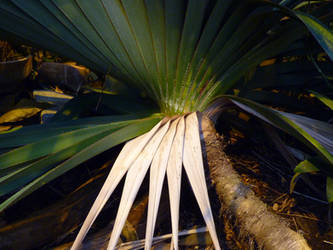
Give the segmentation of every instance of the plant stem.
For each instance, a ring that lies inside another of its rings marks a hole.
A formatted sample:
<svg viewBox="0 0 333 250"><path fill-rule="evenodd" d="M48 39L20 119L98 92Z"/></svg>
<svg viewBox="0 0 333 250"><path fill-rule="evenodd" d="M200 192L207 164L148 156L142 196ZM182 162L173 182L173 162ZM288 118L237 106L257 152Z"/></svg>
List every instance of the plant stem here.
<svg viewBox="0 0 333 250"><path fill-rule="evenodd" d="M282 249L295 250L302 250L311 249L303 237L298 233L289 228L286 222L277 215L268 210L267 205L262 202L254 193L251 189L242 183L239 175L233 168L229 159L223 149L223 145L219 138L212 122L207 117L203 117L201 121L202 131L208 164L210 172L210 177L222 206L234 216L239 225L240 235L248 235L254 238L260 248L274 250Z"/></svg>

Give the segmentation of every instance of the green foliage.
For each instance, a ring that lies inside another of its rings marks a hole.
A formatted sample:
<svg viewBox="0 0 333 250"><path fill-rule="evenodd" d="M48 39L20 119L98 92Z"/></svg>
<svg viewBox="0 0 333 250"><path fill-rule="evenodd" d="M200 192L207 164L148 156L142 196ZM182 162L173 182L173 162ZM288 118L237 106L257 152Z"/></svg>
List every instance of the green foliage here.
<svg viewBox="0 0 333 250"><path fill-rule="evenodd" d="M333 110L333 100L321 94L314 91L310 91L310 93L311 93L323 103L332 110Z"/></svg>
<svg viewBox="0 0 333 250"><path fill-rule="evenodd" d="M263 105L253 102L252 101L234 96L225 96L229 98L237 105L248 112L273 125L283 130L287 133L300 140L323 158L328 165L324 164L319 166L318 167L327 174L333 175L333 157L331 152L333 152L333 126L329 124L316 120L301 116L283 112L268 108Z"/></svg>
<svg viewBox="0 0 333 250"><path fill-rule="evenodd" d="M0 194L6 194L24 186L0 206L2 210L44 184L86 160L116 145L148 131L163 115L148 116L158 111L169 116L205 110L214 99L222 94L230 94L235 86L239 86L246 75L265 59L280 55L308 39L309 31L332 60L332 33L327 25L333 19L333 15L329 10L333 3L318 3L315 8L306 8L305 2L289 0L279 1L257 0L219 0L215 1L199 0L48 0L44 1L4 0L0 3L0 35L9 39L13 37L48 49L77 61L97 71L110 74L116 81L127 83L131 91L144 90L158 107L157 111L149 103L145 104L128 96L105 95L101 96L93 94L76 98L68 103L52 122L43 126L31 126L0 136L0 149L6 151L0 158ZM332 128L320 122L276 111L245 99L227 95L239 106L291 134L310 147L328 163L328 167L319 167L326 174L332 172ZM272 65L268 71L256 77L262 82L254 80L248 84L247 98L263 102L274 100L269 92L253 92L259 83L259 88L292 85L300 87L306 76L299 73L299 69L309 64L303 61L287 74L280 74L276 71L291 66L282 62ZM101 112L112 116L89 118L80 118L92 112L97 106ZM285 101L286 105L296 105L294 100ZM326 67L332 66L325 62Z"/></svg>
<svg viewBox="0 0 333 250"><path fill-rule="evenodd" d="M0 28L10 33L74 59L92 68L105 73L110 73L113 77L145 90L159 106L162 112L169 114L177 114L198 110L203 111L218 93L226 93L249 70L265 59L282 52L294 41L306 36L306 30L302 24L294 18L283 20L287 8L281 8L282 12L277 9L278 5L268 1L207 1L203 0L195 1L120 1L97 0L93 3L87 0L73 1L37 1L7 0L0 3L0 14L5 20L0 24ZM321 43L329 48L331 41L323 38L328 36L327 29L307 15L297 12L296 16L302 20ZM288 15L295 15L293 11L287 9ZM50 43L51 38L56 44Z"/></svg>
<svg viewBox="0 0 333 250"><path fill-rule="evenodd" d="M313 17L304 13L298 12L296 12L296 16L306 25L309 30L313 35L321 46L325 51L332 61L333 61L333 32L327 27L318 20L317 20Z"/></svg>
<svg viewBox="0 0 333 250"><path fill-rule="evenodd" d="M317 172L320 170L314 165L317 164L313 162L313 158L311 161L311 159L309 160L305 160L301 162L295 167L294 172L297 173L301 174L302 173L306 173ZM317 162L318 164L318 161Z"/></svg>
<svg viewBox="0 0 333 250"><path fill-rule="evenodd" d="M1 204L0 205L0 211L3 210L45 184L68 171L74 167L87 160L119 144L138 136L145 132L149 131L161 118L160 114L156 114L151 117L137 120L125 121L121 123L122 125L117 127L116 123L112 123L105 125L99 125L92 127L99 132L94 134L89 134L85 140L75 143L69 144L61 150L49 152L49 155L17 170L15 169L11 172L0 179L0 194L4 194L9 192L22 185L28 184L21 189ZM43 148L38 147L33 150L34 156L45 152ZM27 146L18 148L18 150L24 150L28 147L35 146L35 144L28 144ZM99 126L110 126L105 130L99 129ZM27 161L31 155L25 154L24 160ZM14 154L12 150L7 154ZM2 156L6 159L7 153ZM22 156L22 154L16 154L16 156ZM41 142L36 143L44 143L43 139Z"/></svg>
<svg viewBox="0 0 333 250"><path fill-rule="evenodd" d="M326 191L327 197L328 202L331 203L333 202L333 178L331 177L327 177Z"/></svg>
<svg viewBox="0 0 333 250"><path fill-rule="evenodd" d="M320 166L325 165L326 163L317 158L310 158L310 159L302 161L295 167L294 171L295 173L290 183L290 192L293 192L294 189L299 176L302 174L312 173L316 173L320 171ZM332 175L326 177L326 193L327 201L332 204L333 200L333 180Z"/></svg>

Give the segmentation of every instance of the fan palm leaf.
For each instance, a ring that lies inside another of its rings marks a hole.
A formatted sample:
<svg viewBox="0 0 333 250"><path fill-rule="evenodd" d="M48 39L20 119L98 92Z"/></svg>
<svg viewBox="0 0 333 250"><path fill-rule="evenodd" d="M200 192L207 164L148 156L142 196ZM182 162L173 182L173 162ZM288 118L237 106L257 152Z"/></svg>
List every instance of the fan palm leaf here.
<svg viewBox="0 0 333 250"><path fill-rule="evenodd" d="M9 139L17 133L25 134L24 142L13 139L1 148L11 147L10 151L0 156L1 169L6 171L3 178L3 193L10 192L24 183L24 187L0 205L2 210L47 182L92 157L120 143L141 135L126 144L115 162L103 187L85 221L72 248L77 249L106 202L122 178L126 175L125 185L109 246L112 250L117 243L123 225L143 179L150 167L150 183L146 249L150 249L163 180L166 173L169 186L174 246L177 250L178 217L181 170L182 163L216 248L219 247L205 182L199 130L199 123L196 111L203 111L221 94L225 94L251 69L265 59L276 55L287 49L289 45L307 35L307 27L327 53L331 57L333 40L331 31L320 22L328 22L333 19L333 15L324 11L332 3L325 3L311 12L317 19L307 14L292 11L291 7L297 7L300 1L267 1L191 0L187 1L171 0L44 0L2 0L0 4L0 34L44 47L71 58L97 71L108 74L132 88L143 90L159 107L161 114L130 121L124 117L109 124L96 124L85 127L85 121L81 120L74 126L71 121L50 123L50 127L46 126L53 136L46 139L34 129L34 137L26 135L30 128L0 136ZM332 156L327 148L332 147L332 140L324 142L310 130L296 128L290 125L291 116L285 119L273 112L278 118L278 126L307 143L331 163ZM271 117L271 113L255 104L246 103L247 111L253 110L266 120L275 123L264 115ZM31 169L40 169L40 176L31 172L31 178L23 178ZM56 167L50 168L44 164L49 159ZM18 181L14 186L8 188L9 179ZM296 122L299 126L304 119L298 118ZM244 103L240 99L236 99L235 104ZM76 135L71 140L67 135ZM42 149L36 147L49 146ZM23 147L15 148L26 143ZM224 96L230 99L235 97Z"/></svg>

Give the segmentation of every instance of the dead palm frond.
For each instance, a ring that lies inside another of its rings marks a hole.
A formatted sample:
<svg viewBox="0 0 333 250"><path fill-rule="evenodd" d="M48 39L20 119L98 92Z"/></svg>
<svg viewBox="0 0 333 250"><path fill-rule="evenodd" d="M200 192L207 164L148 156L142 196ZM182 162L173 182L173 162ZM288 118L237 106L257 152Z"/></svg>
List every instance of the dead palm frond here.
<svg viewBox="0 0 333 250"><path fill-rule="evenodd" d="M178 225L180 194L181 169L183 164L193 190L216 249L220 249L216 232L212 213L208 196L204 172L200 140L199 131L199 123L196 112L188 115L173 119L165 119L155 126L150 132L127 143L119 155L103 187L87 217L72 248L77 250L91 226L122 177L127 172L124 188L108 249L114 249L140 186L150 166L149 199L147 221L145 249L150 249L153 236L157 213L160 200L163 182L166 174L168 175L168 184L170 192L170 207L172 218L172 223L174 248L178 250Z"/></svg>

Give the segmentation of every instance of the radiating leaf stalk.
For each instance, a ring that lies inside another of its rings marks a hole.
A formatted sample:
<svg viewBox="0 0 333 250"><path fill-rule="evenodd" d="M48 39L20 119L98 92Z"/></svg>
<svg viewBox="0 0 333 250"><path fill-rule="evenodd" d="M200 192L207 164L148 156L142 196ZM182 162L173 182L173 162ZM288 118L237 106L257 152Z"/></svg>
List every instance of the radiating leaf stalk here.
<svg viewBox="0 0 333 250"><path fill-rule="evenodd" d="M167 171L168 186L169 190L170 208L171 214L172 232L172 236L173 246L175 250L178 250L178 233L179 213L180 197L181 183L182 169L183 151L184 143L185 125L185 121L184 117L181 117L177 127L177 130L172 146L168 162Z"/></svg>
<svg viewBox="0 0 333 250"><path fill-rule="evenodd" d="M113 32L112 26L111 26L105 9L101 1L95 1L93 9L91 5L91 2L87 1L77 0L76 2L86 17L90 20L91 25L105 45L108 53L105 53L119 69L123 72L128 75L128 77L133 79L130 74L136 74L132 70L132 65L127 64L126 52L125 54L122 50L122 53L116 53L115 46L118 45L119 41L114 33L109 31L112 30ZM101 49L101 47L98 48Z"/></svg>
<svg viewBox="0 0 333 250"><path fill-rule="evenodd" d="M117 243L123 227L131 207L134 201L135 197L144 178L156 152L159 146L169 127L169 122L159 129L149 142L129 169L126 178L121 199L111 236L108 246L108 250L114 249Z"/></svg>
<svg viewBox="0 0 333 250"><path fill-rule="evenodd" d="M162 118L159 117L149 118L140 120L136 123L126 126L104 137L96 142L91 144L84 149L77 153L73 156L59 165L42 175L30 183L25 186L20 190L16 193L0 204L0 212L7 208L10 205L16 202L52 180L63 174L83 162L97 155L98 154L119 144L142 134L146 132Z"/></svg>
<svg viewBox="0 0 333 250"><path fill-rule="evenodd" d="M163 126L163 121L159 124L150 132L126 144L116 161L103 187L86 219L72 248L77 249L94 221L107 200L126 172L127 174L123 191L116 219L108 247L108 249L114 249L116 245L125 222L136 195L151 163L148 213L148 218L146 232L145 248L150 249L153 236L159 202L161 194L164 176L167 171L170 194L170 202L172 218L173 241L175 249L178 249L178 229L181 171L182 161L206 223L214 243L216 249L220 249L212 214L205 179L199 133L199 124L196 112L192 113L186 119L183 117L171 119Z"/></svg>
<svg viewBox="0 0 333 250"><path fill-rule="evenodd" d="M230 37L220 49L215 56L208 67L209 68L215 69L213 74L206 74L202 81L206 85L201 85L202 91L206 91L215 82L223 75L223 73L235 63L239 57L238 53L243 45L250 41L251 41L251 37L255 37L257 41L261 38L261 41L256 43L258 44L252 48L254 50L261 47L257 45L265 45L265 44L269 37L265 33L266 28L265 25L258 27L258 24L264 20L273 13L272 9L263 8L259 8L246 16L245 15L246 20L240 20L239 19L240 23L237 28L234 29L230 35ZM222 81L222 84L227 84L227 81ZM259 33L260 37L256 37ZM249 57L249 53L247 56Z"/></svg>
<svg viewBox="0 0 333 250"><path fill-rule="evenodd" d="M208 57L208 53L215 40L216 37L220 31L220 26L230 5L233 2L229 0L221 0L216 3L212 12L208 19L206 24L202 31L199 41L192 58L190 63L191 67L189 70L192 70L191 74L188 74L188 79L186 80L189 84L187 92L182 95L183 104L181 105L183 111L187 110L191 110L192 102L194 102L192 97L194 93L199 90L198 86L200 82L200 77L198 80L198 74L206 63L207 59L204 57ZM222 43L218 43L220 47Z"/></svg>
<svg viewBox="0 0 333 250"><path fill-rule="evenodd" d="M133 66L135 66L136 71L140 78L141 86L145 88L149 93L151 98L152 98L157 102L159 102L158 93L156 88L150 80L151 80L147 70L148 70L144 55L143 55L137 39L137 35L133 29L133 23L129 18L127 12L129 11L127 2L122 3L120 0L110 1L102 0L106 10L107 11L111 21L120 40L129 56L129 58L132 62Z"/></svg>
<svg viewBox="0 0 333 250"><path fill-rule="evenodd" d="M201 93L199 106L196 108L199 110L203 110L212 100L218 93L222 94L227 93L240 78L250 69L257 65L265 59L277 54L288 46L291 42L296 40L300 38L305 33L301 28L293 29L291 25L291 29L287 29L280 34L279 38L273 39L268 39L268 42L263 40L261 46L256 46L249 51L244 55L236 62L232 65L217 79L211 82L205 87L205 91ZM283 38L287 35L288 39Z"/></svg>
<svg viewBox="0 0 333 250"><path fill-rule="evenodd" d="M93 53L86 47L75 39L69 31L66 35L67 39L73 43L69 45L65 43L65 40L60 37L62 33L67 31L66 29L60 30L55 34L49 29L52 29L54 25L52 17L46 22L45 20L38 22L33 19L43 16L43 14L36 16L37 15L30 16L25 13L30 10L23 8L23 11L20 10L21 2L15 7L12 2L6 1L1 1L0 12L2 17L6 17L0 28L4 29L16 36L25 39L25 41L32 42L36 44L44 44L44 48L46 45L57 51L63 55L65 55L85 64L93 69L100 70L107 70L106 63L103 58L98 57L98 51L94 51ZM44 6L39 6L38 12L42 12ZM48 27L46 28L42 25L48 22ZM23 7L26 1L21 1ZM31 1L30 5L36 3ZM75 28L70 31L74 32ZM39 34L38 38L35 34ZM67 38L71 36L71 40ZM46 1L43 1L44 4Z"/></svg>
<svg viewBox="0 0 333 250"><path fill-rule="evenodd" d="M164 1L165 13L165 38L166 38L165 42L166 58L165 56L166 64L166 74L167 80L165 84L167 85L166 104L166 110L168 111L177 110L177 105L173 101L174 96L173 94L175 89L180 89L180 83L175 81L176 78L177 62L183 26L184 19L184 15L186 7L183 1L175 0Z"/></svg>
<svg viewBox="0 0 333 250"><path fill-rule="evenodd" d="M31 181L44 173L52 168L56 164L72 156L76 153L80 151L99 140L106 136L115 131L115 129L110 129L94 135L76 144L58 152L47 156L26 166L15 171L1 178L0 179L0 196L5 194Z"/></svg>
<svg viewBox="0 0 333 250"><path fill-rule="evenodd" d="M178 87L174 88L173 97L173 102L177 104L177 113L184 112L183 107L181 105L182 102L188 95L185 94L190 86L192 81L188 81L188 76L191 76L192 72L192 67L191 62L197 45L201 35L201 32L205 15L205 11L207 7L209 2L204 0L190 0L187 5L187 8L185 14L185 18L182 30L182 34L180 42L178 55L177 62L177 68L175 81L177 82Z"/></svg>
<svg viewBox="0 0 333 250"><path fill-rule="evenodd" d="M110 129L123 126L127 123L123 124L116 124L98 125L93 127L80 129L73 131L71 131L50 137L34 143L21 147L0 155L0 169L5 169L28 161L37 159L46 155L58 152L68 147L86 139L97 134Z"/></svg>
<svg viewBox="0 0 333 250"><path fill-rule="evenodd" d="M145 1L134 1L123 0L122 5L132 32L135 39L138 50L142 58L143 65L145 69L146 75L145 77L153 91L156 96L156 101L160 102L164 101L164 94L161 89L161 83L159 83L157 78L158 72L153 48L153 43L151 33L151 27L150 27L146 12L147 12Z"/></svg>
<svg viewBox="0 0 333 250"><path fill-rule="evenodd" d="M250 69L266 58L278 54L292 42L306 34L293 19L284 23L280 29L258 25L262 21L266 21L267 13L281 11L302 20L332 60L333 56L331 31L312 17L306 14L289 10L283 6L294 6L295 1L239 1L239 5L227 0L214 1L198 0L181 1L177 0L143 0L139 1L125 0L99 0L94 2L85 0L62 0L44 1L4 0L0 3L0 14L3 20L0 24L1 35L5 29L10 33L25 37L28 41L40 44L88 65L104 73L109 72L116 77L146 90L149 96L158 103L163 112L169 114L184 113L203 109L220 93L226 93ZM179 199L181 171L181 160L183 160L185 169L216 248L219 248L206 187L202 161L197 114L194 113L180 120L176 132L172 130L175 122L170 120L168 124L161 123L149 133L127 144L112 169L108 178L74 244L73 248L77 248L107 200L128 170L121 202L109 247L113 248L117 242L123 225L140 185L152 161L151 176L159 176L155 179L151 178L151 188L150 213L154 215L148 220L146 249L150 247L161 188L161 182L167 170L169 186L174 186L175 195L170 195L172 220L173 240L177 240ZM5 168L52 154L51 157L73 146L82 143L95 136L110 132L106 137L94 142L73 155L67 160L30 183L7 201L7 205L98 153L147 131L158 119L127 124L115 131L110 131L106 124L93 127L97 129L55 125L52 135L61 139L61 145L53 145L55 138L26 146L0 156ZM307 122L280 112L271 111L252 103L236 99L248 111L250 106L258 116L283 129L309 145L332 165L333 159L330 153L333 147L328 138L316 131L312 132ZM155 167L155 162L159 163L159 158L154 158L155 150L163 160L159 167ZM1 146L19 146L16 140ZM160 152L165 142L168 146L164 153ZM74 134L76 139L72 141L67 137ZM176 158L167 162L167 156ZM31 135L26 141L34 142ZM174 144L170 138L175 134ZM333 169L320 168L328 172ZM33 152L37 146L42 148ZM170 122L172 129L167 126ZM277 23L281 21L278 16Z"/></svg>
<svg viewBox="0 0 333 250"><path fill-rule="evenodd" d="M225 22L222 27L218 30L218 34L214 38L211 45L210 45L208 50L201 60L201 64L199 70L195 73L194 77L194 81L200 83L196 89L201 89L202 85L206 82L214 71L210 66L210 65L218 55L221 49L228 43L229 39L248 14L249 5L247 0L244 4L238 6L233 10L232 10L229 18L225 20ZM224 1L220 1L225 5ZM218 7L223 8L222 5Z"/></svg>
<svg viewBox="0 0 333 250"><path fill-rule="evenodd" d="M161 110L166 110L166 101L168 97L167 94L167 86L166 81L167 83L166 68L166 63L165 56L166 58L165 29L164 0L145 0L145 4L147 16L150 28L150 34L152 38L153 49L154 53L154 57L156 61L157 76L156 77L161 92L161 96L160 105Z"/></svg>
<svg viewBox="0 0 333 250"><path fill-rule="evenodd" d="M177 127L180 118L172 122L169 129L158 148L152 162L150 169L149 195L148 210L147 216L146 231L146 236L145 249L151 249L151 245L154 232L157 215L162 189L163 184L168 162L171 156L170 153Z"/></svg>
<svg viewBox="0 0 333 250"><path fill-rule="evenodd" d="M248 34L257 39L255 44L267 37L264 26L259 27L260 33L256 24L262 17L255 10L281 11L291 16L297 17L304 22L325 49L325 46L331 50L330 31L307 14L296 12L271 1L247 1L238 8L231 5L229 18L224 21L224 15L229 7L231 1L215 1L211 6L209 1L153 1L137 1L117 0L113 1L99 0L93 5L89 2L81 0L64 2L60 0L52 1L35 1L27 3L21 0L3 1L0 6L7 15L12 15L30 23L33 29L42 30L43 35L51 35L57 38L58 44L71 47L81 54L73 54L73 58L79 58L91 65L91 61L99 64L99 68L106 72L112 67L112 73L126 80L130 78L130 83L145 88L163 110L171 113L194 111L197 107L200 111L220 90L225 92L250 66L249 62L254 58L260 61L262 56L266 57L278 53L277 49L285 40L288 45L293 39L288 33L278 35L284 38L264 51L261 56L244 54L250 49L245 50L239 49L238 43L242 43L242 47ZM251 59L232 69L238 74L229 71L221 76L223 72L237 61L242 56ZM199 98L192 98L191 91L196 91L201 94L203 89L207 92L200 105L198 103ZM292 30L292 35L301 34L288 25L283 28ZM59 52L64 51L55 44L51 45ZM40 43L35 39L29 36L36 43ZM203 88L196 88L199 83ZM156 23L151 20L157 19ZM243 28L248 25L248 29Z"/></svg>
<svg viewBox="0 0 333 250"><path fill-rule="evenodd" d="M85 41L86 46L92 48L99 57L107 62L108 70L116 71L114 63L117 63L117 59L113 53L109 50L107 45L99 35L96 31L92 22L88 20L82 10L82 6L79 5L76 1L72 0L65 2L61 0L56 0L48 3L48 8L54 12L50 12L58 18L68 26L74 29L73 33L74 33L81 38L81 41ZM53 8L49 8L51 4ZM66 37L63 38L66 39Z"/></svg>
<svg viewBox="0 0 333 250"><path fill-rule="evenodd" d="M219 243L216 231L213 217L210 205L204 171L200 139L199 130L199 124L198 120L197 113L192 113L186 117L186 126L184 146L183 164L192 188L209 231L214 245L215 249L220 249Z"/></svg>
<svg viewBox="0 0 333 250"><path fill-rule="evenodd" d="M82 118L75 120L60 122L55 122L39 125L34 125L26 126L6 134L0 134L0 148L8 148L15 147L39 141L41 141L41 139L45 139L45 134L49 137L76 130L91 127L98 125L106 125L112 123L124 121L126 124L129 120L133 120L145 117L140 114L135 114L133 115L127 115L105 116Z"/></svg>
<svg viewBox="0 0 333 250"><path fill-rule="evenodd" d="M165 120L163 120L147 133L126 143L126 144L120 153L109 174L101 190L96 199L85 220L77 236L71 249L78 249L87 233L100 212L118 184L129 168L141 152L145 146L160 127Z"/></svg>

